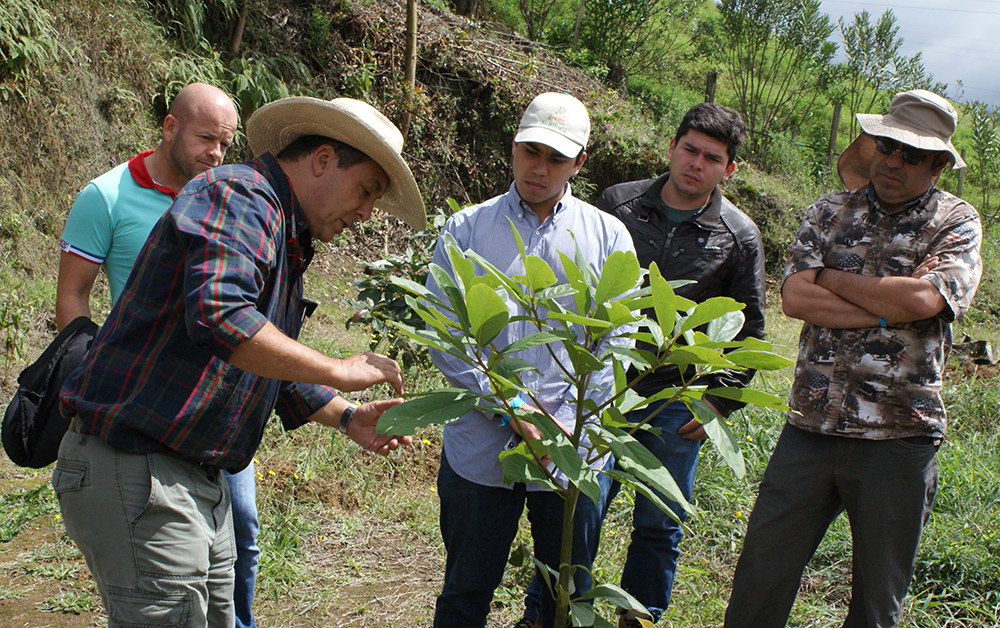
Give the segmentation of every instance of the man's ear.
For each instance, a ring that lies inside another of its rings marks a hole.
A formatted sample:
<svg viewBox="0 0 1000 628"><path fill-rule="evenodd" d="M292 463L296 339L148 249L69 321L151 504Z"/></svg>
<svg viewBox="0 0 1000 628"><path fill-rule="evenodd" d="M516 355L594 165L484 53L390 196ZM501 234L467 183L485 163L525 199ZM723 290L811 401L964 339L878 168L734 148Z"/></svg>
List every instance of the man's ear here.
<svg viewBox="0 0 1000 628"><path fill-rule="evenodd" d="M173 114L168 114L164 119L162 127L162 133L163 139L167 144L172 143L180 127L180 122Z"/></svg>
<svg viewBox="0 0 1000 628"><path fill-rule="evenodd" d="M583 149L576 159L574 170L571 176L575 176L580 170L584 164L587 157L587 153Z"/></svg>
<svg viewBox="0 0 1000 628"><path fill-rule="evenodd" d="M327 144L322 144L315 149L311 156L311 160L314 176L319 177L323 175L328 169L336 167L338 162L334 148Z"/></svg>
<svg viewBox="0 0 1000 628"><path fill-rule="evenodd" d="M951 165L951 161L950 157L947 153L943 152L934 158L942 163L935 165L932 171L932 177L935 183L936 183L939 177L945 168Z"/></svg>
<svg viewBox="0 0 1000 628"><path fill-rule="evenodd" d="M723 175L722 180L728 180L729 178L737 168L737 163L733 160L727 167Z"/></svg>

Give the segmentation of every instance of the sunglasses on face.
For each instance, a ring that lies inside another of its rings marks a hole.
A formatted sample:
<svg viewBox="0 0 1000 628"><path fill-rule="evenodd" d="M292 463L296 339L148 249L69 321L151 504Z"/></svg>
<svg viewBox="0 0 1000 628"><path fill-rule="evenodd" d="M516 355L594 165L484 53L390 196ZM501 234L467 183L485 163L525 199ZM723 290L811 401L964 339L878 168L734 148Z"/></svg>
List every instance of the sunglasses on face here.
<svg viewBox="0 0 1000 628"><path fill-rule="evenodd" d="M898 141L889 138L876 136L874 140L877 150L884 156L891 156L894 152L899 151L901 160L907 165L916 166L935 153L920 151Z"/></svg>

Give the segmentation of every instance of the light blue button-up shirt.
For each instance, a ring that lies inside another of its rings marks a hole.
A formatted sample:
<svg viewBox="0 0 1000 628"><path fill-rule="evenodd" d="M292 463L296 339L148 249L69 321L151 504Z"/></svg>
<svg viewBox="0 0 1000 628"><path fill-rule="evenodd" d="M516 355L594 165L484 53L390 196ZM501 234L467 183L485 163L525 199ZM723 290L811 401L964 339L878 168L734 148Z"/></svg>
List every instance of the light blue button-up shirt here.
<svg viewBox="0 0 1000 628"><path fill-rule="evenodd" d="M633 242L625 226L617 219L574 197L568 185L552 214L540 225L538 217L521 199L512 183L507 193L457 213L448 220L442 231L452 233L462 250L473 250L509 276L524 274L524 268L511 227L511 221L518 230L527 254L539 257L548 263L561 284L567 281L559 256L560 252L573 259L575 253L574 236L584 259L598 276L606 259L615 251L634 251ZM514 432L509 425L501 425L497 415L475 409L445 426L444 449L450 466L464 479L486 486L505 487L498 456ZM576 391L564 379L549 350L553 350L559 361L568 369L573 369L567 353L559 342L522 351L516 356L536 366L538 370L522 372L522 382L534 391L544 410L572 431L576 419ZM485 376L460 360L432 349L432 359L453 386L489 395L491 391ZM604 370L594 374L587 396L599 404L611 397L614 388L612 367L609 363ZM508 324L494 342L500 348L537 331L530 322L515 321ZM443 244L439 243L432 261L452 274L452 268ZM426 286L441 297L441 291L430 275ZM513 301L507 301L513 315L522 314ZM603 468L606 458L591 464L595 468ZM482 275L485 271L476 264L476 273ZM542 490L539 486L531 485L528 490ZM620 343L631 343L624 339L615 339Z"/></svg>

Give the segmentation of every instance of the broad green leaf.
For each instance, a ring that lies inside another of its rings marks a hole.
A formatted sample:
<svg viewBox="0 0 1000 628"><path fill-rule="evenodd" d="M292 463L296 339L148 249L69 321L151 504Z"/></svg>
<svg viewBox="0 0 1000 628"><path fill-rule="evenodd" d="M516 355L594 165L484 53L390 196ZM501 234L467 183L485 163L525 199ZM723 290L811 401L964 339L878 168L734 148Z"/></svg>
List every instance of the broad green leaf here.
<svg viewBox="0 0 1000 628"><path fill-rule="evenodd" d="M607 321L602 320L579 315L571 313L559 312L550 312L548 317L552 319L564 321L586 327L592 327L601 330L606 330L611 328L611 324Z"/></svg>
<svg viewBox="0 0 1000 628"><path fill-rule="evenodd" d="M540 331L520 338L501 350L501 353L510 355L533 347L553 342L560 342L568 339L565 333L554 332L550 331Z"/></svg>
<svg viewBox="0 0 1000 628"><path fill-rule="evenodd" d="M673 478L659 460L631 435L621 429L604 426L605 434L619 467L626 473L611 471L620 482L628 484L648 497L662 509L671 514L672 512L650 489L658 491L672 501L676 502L689 512L693 512L694 508L686 500Z"/></svg>
<svg viewBox="0 0 1000 628"><path fill-rule="evenodd" d="M637 600L618 586L610 583L606 583L597 586L579 596L579 600L594 600L601 599L609 602L620 609L629 610L633 610L645 613L649 611Z"/></svg>
<svg viewBox="0 0 1000 628"><path fill-rule="evenodd" d="M464 293L460 291L450 275L441 267L436 264L429 265L429 272L441 291L449 301L463 332L469 331L469 322Z"/></svg>
<svg viewBox="0 0 1000 628"><path fill-rule="evenodd" d="M526 250L524 245L523 240L516 226L512 220L508 217L508 221L519 251L519 254L523 261L526 256Z"/></svg>
<svg viewBox="0 0 1000 628"><path fill-rule="evenodd" d="M601 275L596 290L595 302L602 303L612 300L635 287L640 276L640 265L634 253L630 252L615 251L606 259L601 270Z"/></svg>
<svg viewBox="0 0 1000 628"><path fill-rule="evenodd" d="M577 289L567 283L559 283L543 290L537 293L536 298L541 301L554 300L576 294Z"/></svg>
<svg viewBox="0 0 1000 628"><path fill-rule="evenodd" d="M584 273L571 258L559 251L561 263L568 282L576 291L574 298L577 309L577 313L590 311L590 287L586 281Z"/></svg>
<svg viewBox="0 0 1000 628"><path fill-rule="evenodd" d="M535 366L524 360L505 356L496 360L492 359L499 354L494 354L490 356L491 366L490 364L491 373L505 379L509 380L515 375L527 370L537 370Z"/></svg>
<svg viewBox="0 0 1000 628"><path fill-rule="evenodd" d="M634 473L626 473L616 470L611 470L606 473L611 476L621 484L633 489L636 494L640 494L644 496L648 499L662 511L676 521L679 521L679 516L667 504L656 491L652 490L644 481L637 481L638 474ZM674 499L668 491L661 491L670 500ZM686 503L687 508L691 509L690 512L694 512L694 507ZM676 495L681 495L678 487Z"/></svg>
<svg viewBox="0 0 1000 628"><path fill-rule="evenodd" d="M731 362L744 369L772 370L776 370L794 365L794 362L777 354L767 351L745 350L738 350L727 353L727 357Z"/></svg>
<svg viewBox="0 0 1000 628"><path fill-rule="evenodd" d="M637 315L619 301L612 301L607 304L608 319L613 328L617 328L627 324L634 323L637 319Z"/></svg>
<svg viewBox="0 0 1000 628"><path fill-rule="evenodd" d="M462 345L456 345L454 337L450 334L442 334L435 330L418 330L401 323L394 321L389 323L403 334L420 345L429 347L443 352L456 357L473 366L474 362L467 355Z"/></svg>
<svg viewBox="0 0 1000 628"><path fill-rule="evenodd" d="M490 262L474 251L468 250L465 255L481 265L491 276L495 277L499 284L506 287L511 298L522 304L527 302L521 287L515 280L511 278L502 270L498 269Z"/></svg>
<svg viewBox="0 0 1000 628"><path fill-rule="evenodd" d="M456 247L448 247L448 251L452 267L452 277L459 289L465 294L467 294L470 286L470 282L475 276L475 266L473 262L465 257L461 250Z"/></svg>
<svg viewBox="0 0 1000 628"><path fill-rule="evenodd" d="M585 373L600 371L605 368L605 364L591 353L577 343L571 342L564 342L563 345L567 351L574 368L574 372L578 375Z"/></svg>
<svg viewBox="0 0 1000 628"><path fill-rule="evenodd" d="M746 305L740 303L729 297L714 297L696 305L692 313L684 319L682 326L682 331L687 331L716 319L730 312L734 312L742 310Z"/></svg>
<svg viewBox="0 0 1000 628"><path fill-rule="evenodd" d="M468 308L470 329L475 337L478 346L483 347L487 345L497 337L507 324L510 318L506 303L495 291L485 284L479 284L471 287L468 293Z"/></svg>
<svg viewBox="0 0 1000 628"><path fill-rule="evenodd" d="M390 276L389 279L392 284L420 297L440 307L444 307L445 303L435 294L422 285L406 278L394 276Z"/></svg>
<svg viewBox="0 0 1000 628"><path fill-rule="evenodd" d="M412 435L418 428L434 424L442 424L466 414L475 407L480 396L465 389L439 389L390 408L379 419L377 425L377 434L386 434Z"/></svg>
<svg viewBox="0 0 1000 628"><path fill-rule="evenodd" d="M533 483L555 491L562 490L560 486L551 481L545 471L535 461L524 442L521 442L516 448L500 453L499 457L504 483Z"/></svg>
<svg viewBox="0 0 1000 628"><path fill-rule="evenodd" d="M746 472L744 460L737 439L725 423L709 405L701 400L693 400L687 402L688 407L700 422L722 457L738 478L743 478Z"/></svg>
<svg viewBox="0 0 1000 628"><path fill-rule="evenodd" d="M544 435L545 448L557 468L566 475L570 482L578 486L584 494L588 495L595 503L599 503L601 490L594 472L581 458L576 447L557 424L555 420L535 413L526 413L535 425Z"/></svg>
<svg viewBox="0 0 1000 628"><path fill-rule="evenodd" d="M536 293L556 283L557 279L552 269L542 258L535 256L527 256L524 260L527 280L529 288Z"/></svg>
<svg viewBox="0 0 1000 628"><path fill-rule="evenodd" d="M746 388L716 388L707 390L706 389L705 394L734 400L762 407L780 410L788 410L788 407L784 399L762 391Z"/></svg>
<svg viewBox="0 0 1000 628"><path fill-rule="evenodd" d="M672 336L676 318L676 298L672 289L661 275L655 262L650 265L649 281L652 293L653 307L659 329L664 338Z"/></svg>
<svg viewBox="0 0 1000 628"><path fill-rule="evenodd" d="M438 333L438 341L450 341L451 346L457 351L464 353L465 349L461 341L454 336L447 324L438 317L434 316L429 310L419 309L415 312L428 326Z"/></svg>
<svg viewBox="0 0 1000 628"><path fill-rule="evenodd" d="M714 341L729 341L736 337L742 328L745 322L745 315L740 311L727 313L714 320L709 321L706 330L707 337Z"/></svg>
<svg viewBox="0 0 1000 628"><path fill-rule="evenodd" d="M726 356L714 350L696 346L685 346L681 345L675 347L666 361L675 364L686 364L705 365L720 368L733 368L735 365L726 358Z"/></svg>
<svg viewBox="0 0 1000 628"><path fill-rule="evenodd" d="M621 363L632 366L633 364L640 372L650 365L631 347L614 344L607 344L602 352L601 359L605 359L608 355L612 356L616 364Z"/></svg>

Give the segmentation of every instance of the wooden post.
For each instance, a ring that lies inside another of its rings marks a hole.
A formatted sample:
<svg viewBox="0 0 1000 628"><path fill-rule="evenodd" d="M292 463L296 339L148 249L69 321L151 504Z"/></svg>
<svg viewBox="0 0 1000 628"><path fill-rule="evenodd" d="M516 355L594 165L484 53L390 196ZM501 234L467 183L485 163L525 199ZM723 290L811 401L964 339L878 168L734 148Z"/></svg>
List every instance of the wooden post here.
<svg viewBox="0 0 1000 628"><path fill-rule="evenodd" d="M957 179L957 191L956 196L960 197L962 196L962 192L964 177L965 168L958 170ZM965 160L966 154L966 150L962 149L960 153L963 163Z"/></svg>
<svg viewBox="0 0 1000 628"><path fill-rule="evenodd" d="M708 73L706 82L705 103L714 103L714 96L717 78L717 73L714 71Z"/></svg>
<svg viewBox="0 0 1000 628"><path fill-rule="evenodd" d="M406 7L406 23L404 61L405 69L403 114L401 118L401 134L405 140L408 134L412 115L417 55L417 30L418 22L417 15L416 0L407 0Z"/></svg>
<svg viewBox="0 0 1000 628"><path fill-rule="evenodd" d="M828 170L833 167L833 159L836 149L836 142L840 116L841 114L841 102L835 102L829 139L827 165Z"/></svg>

